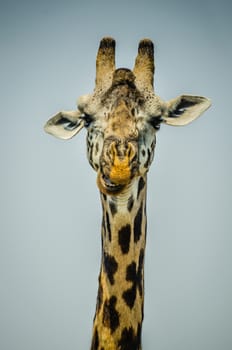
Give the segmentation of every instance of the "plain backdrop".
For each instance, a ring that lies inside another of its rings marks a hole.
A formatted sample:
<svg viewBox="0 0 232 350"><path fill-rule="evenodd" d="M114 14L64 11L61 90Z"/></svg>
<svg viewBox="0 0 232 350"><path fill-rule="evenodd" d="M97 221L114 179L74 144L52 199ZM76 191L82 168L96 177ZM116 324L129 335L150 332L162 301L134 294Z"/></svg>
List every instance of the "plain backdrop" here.
<svg viewBox="0 0 232 350"><path fill-rule="evenodd" d="M94 90L95 59L100 39L104 36L113 36L117 41L117 67L133 68L139 40L147 36L154 41L156 65L155 90L165 101L183 93L204 95L212 99L212 107L199 119L192 124L183 128L163 126L157 136L156 156L148 176L148 231L145 278L145 319L143 327L143 350L231 350L232 343L231 297L232 293L231 254L232 247L231 192L231 150L232 142L231 89L232 73L231 20L232 6L230 1L142 0L31 1L0 1L0 104L1 110L0 153L0 350L89 350L97 290L97 279L100 263L100 239L101 209L95 174L86 159L85 130L72 140L64 142L51 137L43 132L43 125L50 116L62 109L75 109L76 97Z"/></svg>

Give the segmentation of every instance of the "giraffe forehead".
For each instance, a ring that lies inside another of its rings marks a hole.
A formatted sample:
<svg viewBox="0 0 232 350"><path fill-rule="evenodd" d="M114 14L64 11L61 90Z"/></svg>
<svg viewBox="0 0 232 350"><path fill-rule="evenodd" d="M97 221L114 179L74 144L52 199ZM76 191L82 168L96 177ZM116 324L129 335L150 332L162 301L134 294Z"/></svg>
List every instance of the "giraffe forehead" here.
<svg viewBox="0 0 232 350"><path fill-rule="evenodd" d="M122 136L129 136L130 134L135 137L136 131L136 120L134 114L134 110L133 106L127 106L125 101L120 99L116 107L112 109L113 110L109 113L108 118L107 131L111 133L117 133Z"/></svg>
<svg viewBox="0 0 232 350"><path fill-rule="evenodd" d="M114 73L111 85L106 91L100 90L96 90L93 95L89 98L84 106L81 106L83 112L89 115L92 115L97 122L96 126L103 130L107 128L117 129L119 125L125 129L129 129L134 127L136 123L139 130L143 130L143 125L148 121L151 116L161 116L162 104L161 99L152 92L148 91L141 91L137 88L133 72L128 69L121 68L114 71Z"/></svg>
<svg viewBox="0 0 232 350"><path fill-rule="evenodd" d="M120 105L122 109L123 104L124 102L124 107L131 108L132 106L136 106L143 105L145 101L145 99L143 95L135 86L136 85L132 85L127 82L121 82L117 84L112 84L112 85L105 93L102 97L102 103L105 105L109 104L113 109L117 109Z"/></svg>
<svg viewBox="0 0 232 350"><path fill-rule="evenodd" d="M98 127L104 129L108 127L113 127L120 125L123 127L128 129L136 124L138 129L142 130L145 122L146 124L151 118L158 117L157 121L163 113L163 104L159 97L156 97L148 95L144 96L139 92L127 86L122 85L110 92L109 91L101 97L94 97L92 105L91 101L86 107L84 112L88 114L93 115Z"/></svg>

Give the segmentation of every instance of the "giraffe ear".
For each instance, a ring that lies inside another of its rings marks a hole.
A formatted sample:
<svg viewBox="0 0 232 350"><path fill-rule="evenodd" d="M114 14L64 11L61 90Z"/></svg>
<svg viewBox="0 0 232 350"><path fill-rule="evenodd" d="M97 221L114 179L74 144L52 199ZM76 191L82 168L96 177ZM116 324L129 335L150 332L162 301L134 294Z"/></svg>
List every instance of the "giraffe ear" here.
<svg viewBox="0 0 232 350"><path fill-rule="evenodd" d="M44 127L45 132L46 132L58 138L67 140L71 138L77 134L84 126L85 122L82 117L82 113L78 110L74 111L62 111L58 113L52 117L48 120Z"/></svg>
<svg viewBox="0 0 232 350"><path fill-rule="evenodd" d="M183 126L188 124L199 117L199 116L211 106L211 102L208 98L200 96L184 95L183 95L171 100L166 103L167 108L167 112L163 117L163 122L169 125L176 126Z"/></svg>

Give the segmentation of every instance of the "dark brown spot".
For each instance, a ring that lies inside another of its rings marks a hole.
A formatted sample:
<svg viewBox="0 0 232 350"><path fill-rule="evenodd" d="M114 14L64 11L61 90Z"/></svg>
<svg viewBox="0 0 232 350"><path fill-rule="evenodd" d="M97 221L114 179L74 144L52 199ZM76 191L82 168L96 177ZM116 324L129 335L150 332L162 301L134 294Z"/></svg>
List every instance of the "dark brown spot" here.
<svg viewBox="0 0 232 350"><path fill-rule="evenodd" d="M137 200L139 197L140 193L144 187L145 186L145 182L143 178L144 177L140 177L138 187Z"/></svg>
<svg viewBox="0 0 232 350"><path fill-rule="evenodd" d="M132 282L132 287L123 292L122 296L124 300L128 307L132 309L132 308L134 305L136 297L137 281L136 264L137 263L133 262L131 264L127 266L126 275L126 280L130 282Z"/></svg>
<svg viewBox="0 0 232 350"><path fill-rule="evenodd" d="M100 280L100 275L99 277L99 281L98 292L97 299L96 312L98 313L101 307L103 299L103 291L102 286Z"/></svg>
<svg viewBox="0 0 232 350"><path fill-rule="evenodd" d="M105 301L103 308L103 325L106 327L110 328L111 332L111 334L118 328L119 324L119 314L115 307L117 300L118 299L114 296L113 297L112 295L110 299Z"/></svg>
<svg viewBox="0 0 232 350"><path fill-rule="evenodd" d="M136 296L136 284L133 284L132 287L127 290L123 292L122 296L127 306L131 309L133 308L135 302Z"/></svg>
<svg viewBox="0 0 232 350"><path fill-rule="evenodd" d="M151 160L151 152L148 148L147 153L148 151L147 158L147 159L144 165L145 168L148 168L150 164Z"/></svg>
<svg viewBox="0 0 232 350"><path fill-rule="evenodd" d="M128 199L127 207L129 212L131 211L134 203L134 200L133 195L129 197L131 198Z"/></svg>
<svg viewBox="0 0 232 350"><path fill-rule="evenodd" d="M142 328L141 323L138 323L137 332L137 341L140 347L142 335Z"/></svg>
<svg viewBox="0 0 232 350"><path fill-rule="evenodd" d="M106 230L105 221L103 217L102 224L102 237L106 237Z"/></svg>
<svg viewBox="0 0 232 350"><path fill-rule="evenodd" d="M91 350L98 350L99 344L99 338L97 328L96 328L94 332L94 333L91 346Z"/></svg>
<svg viewBox="0 0 232 350"><path fill-rule="evenodd" d="M109 215L106 211L106 223L107 229L109 240L110 242L111 240L111 229L110 224Z"/></svg>
<svg viewBox="0 0 232 350"><path fill-rule="evenodd" d="M134 241L135 243L138 242L142 233L142 224L143 208L143 203L141 203L141 205L138 211L134 220Z"/></svg>
<svg viewBox="0 0 232 350"><path fill-rule="evenodd" d="M128 307L132 309L134 305L136 297L137 288L138 288L140 296L142 297L143 291L143 276L144 256L144 251L145 250L141 249L139 259L137 272L136 269L136 264L134 261L129 265L127 266L126 275L126 279L128 282L132 282L132 287L123 292L122 296L124 300Z"/></svg>
<svg viewBox="0 0 232 350"><path fill-rule="evenodd" d="M141 308L142 322L144 318L144 301L142 301Z"/></svg>
<svg viewBox="0 0 232 350"><path fill-rule="evenodd" d="M118 268L118 264L114 257L105 253L103 255L103 263L105 272L109 280L112 285L114 284L114 275L116 272Z"/></svg>
<svg viewBox="0 0 232 350"><path fill-rule="evenodd" d="M139 290L140 296L142 296L143 288L143 275L144 259L144 249L141 249L139 259L139 263L137 273L137 285Z"/></svg>
<svg viewBox="0 0 232 350"><path fill-rule="evenodd" d="M131 226L128 224L127 224L120 229L118 233L118 242L121 248L121 250L123 254L127 254L129 251L130 246L131 230Z"/></svg>
<svg viewBox="0 0 232 350"><path fill-rule="evenodd" d="M128 328L125 328L122 330L121 337L118 343L119 347L120 350L139 350L141 349L140 338L134 331L132 327Z"/></svg>
<svg viewBox="0 0 232 350"><path fill-rule="evenodd" d="M115 202L111 201L109 201L109 205L111 212L112 216L114 216L117 212L117 206Z"/></svg>

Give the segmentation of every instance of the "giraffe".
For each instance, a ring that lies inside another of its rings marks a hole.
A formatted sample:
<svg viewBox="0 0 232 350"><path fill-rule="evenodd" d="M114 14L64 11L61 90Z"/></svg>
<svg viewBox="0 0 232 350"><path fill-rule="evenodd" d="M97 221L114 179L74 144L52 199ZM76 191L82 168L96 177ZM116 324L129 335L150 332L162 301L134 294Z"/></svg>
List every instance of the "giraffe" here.
<svg viewBox="0 0 232 350"><path fill-rule="evenodd" d="M133 71L125 68L115 69L115 40L107 36L101 40L96 59L96 77L95 88L92 94L80 96L77 103L77 111L61 111L47 121L44 131L62 139L69 139L76 135L82 128L87 128L87 155L90 164L97 174L97 185L100 191L103 215L101 233L102 252L96 309L94 318L91 350L142 350L141 335L143 318L144 294L144 264L147 220L146 212L147 173L153 159L156 142L156 134L162 124L177 126L187 125L201 115L211 104L210 100L202 96L182 95L166 102L155 94L153 84L155 67L154 62L154 47L152 41L148 39L144 39L139 42L138 51Z"/></svg>

